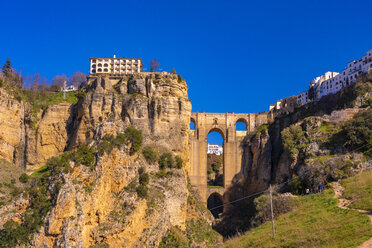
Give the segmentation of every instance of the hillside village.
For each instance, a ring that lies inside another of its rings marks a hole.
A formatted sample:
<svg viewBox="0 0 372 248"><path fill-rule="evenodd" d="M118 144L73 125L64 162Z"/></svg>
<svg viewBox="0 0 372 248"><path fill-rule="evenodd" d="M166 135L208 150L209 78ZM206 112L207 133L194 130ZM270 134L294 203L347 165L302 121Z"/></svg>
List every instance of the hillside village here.
<svg viewBox="0 0 372 248"><path fill-rule="evenodd" d="M372 70L372 50L370 50L358 60L353 60L347 63L347 67L340 73L336 72L331 72L329 71L322 75L317 77L310 82L309 89L297 95L291 96L277 101L276 103L269 106L269 111L292 112L294 107L298 107L314 101L318 101L324 96L337 93L342 89L350 85L355 83L358 77Z"/></svg>

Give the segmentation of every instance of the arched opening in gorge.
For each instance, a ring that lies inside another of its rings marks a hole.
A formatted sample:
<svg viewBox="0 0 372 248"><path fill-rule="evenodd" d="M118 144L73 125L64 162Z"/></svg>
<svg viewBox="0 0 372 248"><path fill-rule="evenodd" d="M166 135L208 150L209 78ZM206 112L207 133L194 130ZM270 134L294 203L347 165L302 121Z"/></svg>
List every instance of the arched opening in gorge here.
<svg viewBox="0 0 372 248"><path fill-rule="evenodd" d="M216 193L212 193L208 198L207 203L207 207L215 218L219 218L219 214L223 213L223 198L220 194L215 192Z"/></svg>
<svg viewBox="0 0 372 248"><path fill-rule="evenodd" d="M247 131L247 124L246 120L242 119L238 119L240 120L237 120L236 125L236 131Z"/></svg>
<svg viewBox="0 0 372 248"><path fill-rule="evenodd" d="M223 164L224 158L224 139L223 132L219 129L212 129L209 133L207 137L207 184L209 188L218 187L224 187L224 162Z"/></svg>

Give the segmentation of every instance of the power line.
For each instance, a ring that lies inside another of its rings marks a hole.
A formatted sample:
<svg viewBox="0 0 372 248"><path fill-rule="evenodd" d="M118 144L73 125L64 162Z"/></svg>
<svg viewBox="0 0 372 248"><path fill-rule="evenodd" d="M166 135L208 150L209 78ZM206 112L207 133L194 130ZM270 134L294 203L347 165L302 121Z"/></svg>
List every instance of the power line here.
<svg viewBox="0 0 372 248"><path fill-rule="evenodd" d="M267 191L269 191L270 187L266 189L266 190L249 195L229 202L223 203L223 204L209 209L210 211L224 206L229 204L233 203L249 198L263 193ZM277 186L288 183L296 179L294 178L291 179L286 181L275 185L275 187L279 187ZM370 144L366 144L362 146L349 152L350 153L352 153ZM302 176L306 175L306 174L311 172L312 171L308 171L303 174L302 175Z"/></svg>

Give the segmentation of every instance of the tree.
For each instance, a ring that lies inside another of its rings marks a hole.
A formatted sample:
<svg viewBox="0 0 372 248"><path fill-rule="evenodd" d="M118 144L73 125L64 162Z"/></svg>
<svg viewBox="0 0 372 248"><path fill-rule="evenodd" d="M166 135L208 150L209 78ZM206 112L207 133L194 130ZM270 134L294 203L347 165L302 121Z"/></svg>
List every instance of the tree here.
<svg viewBox="0 0 372 248"><path fill-rule="evenodd" d="M156 60L157 59L152 59L149 64L150 66L150 72L154 72L155 70L159 68L160 64L160 61Z"/></svg>
<svg viewBox="0 0 372 248"><path fill-rule="evenodd" d="M11 67L11 62L9 58L7 58L7 60L3 66L2 69L2 73L3 71L4 76L7 76L5 77L9 76L9 74L13 72L12 65Z"/></svg>
<svg viewBox="0 0 372 248"><path fill-rule="evenodd" d="M66 75L62 74L64 75L59 75L55 76L52 80L52 84L58 86L60 90L64 85L65 80L67 83L67 79Z"/></svg>
<svg viewBox="0 0 372 248"><path fill-rule="evenodd" d="M173 68L171 72L173 74L177 74L175 68Z"/></svg>
<svg viewBox="0 0 372 248"><path fill-rule="evenodd" d="M34 91L36 91L40 90L40 81L41 77L39 72L35 73L32 77L31 87L30 89Z"/></svg>
<svg viewBox="0 0 372 248"><path fill-rule="evenodd" d="M130 126L125 130L125 134L127 138L127 139L131 145L130 152L131 155L135 154L140 148L142 144L143 136L142 138L142 133L141 131L136 129L134 126Z"/></svg>
<svg viewBox="0 0 372 248"><path fill-rule="evenodd" d="M68 83L73 85L77 87L79 87L87 82L87 75L79 71L77 71L72 74L68 80Z"/></svg>

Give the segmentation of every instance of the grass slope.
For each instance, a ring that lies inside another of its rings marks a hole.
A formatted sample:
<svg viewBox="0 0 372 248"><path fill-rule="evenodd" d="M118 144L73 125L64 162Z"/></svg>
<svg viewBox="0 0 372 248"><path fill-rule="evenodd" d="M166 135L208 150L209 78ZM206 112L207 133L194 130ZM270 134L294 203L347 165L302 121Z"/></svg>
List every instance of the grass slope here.
<svg viewBox="0 0 372 248"><path fill-rule="evenodd" d="M357 209L361 209L365 210L372 211L372 171L367 171L352 177L342 180L341 183L344 188L343 197L351 200L352 202L349 207Z"/></svg>
<svg viewBox="0 0 372 248"><path fill-rule="evenodd" d="M20 184L18 179L23 172L22 169L15 165L3 159L0 159L0 207L11 202L12 200L20 194L22 188L22 184L21 183Z"/></svg>
<svg viewBox="0 0 372 248"><path fill-rule="evenodd" d="M271 222L267 222L259 227L254 229L240 237L227 241L224 246L233 248L246 247L284 247L288 248L293 247L356 247L372 236L372 226L367 216L354 210L349 210L341 209L336 206L337 200L333 198L333 191L327 190L320 194L314 194L306 196L300 196L293 199L295 207L293 211L278 217L275 221L276 235L276 239L272 240L272 235Z"/></svg>

